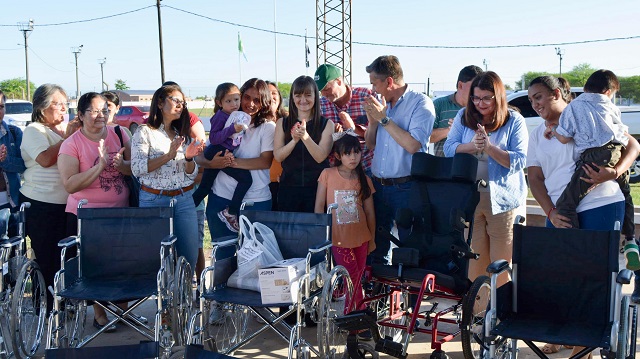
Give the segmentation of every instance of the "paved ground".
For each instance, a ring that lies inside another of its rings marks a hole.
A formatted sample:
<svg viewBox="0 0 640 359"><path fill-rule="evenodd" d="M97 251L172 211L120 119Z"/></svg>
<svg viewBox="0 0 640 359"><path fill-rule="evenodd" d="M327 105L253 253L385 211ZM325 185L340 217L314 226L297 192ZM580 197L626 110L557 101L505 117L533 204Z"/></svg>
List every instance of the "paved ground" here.
<svg viewBox="0 0 640 359"><path fill-rule="evenodd" d="M233 354L239 358L287 358L287 344L271 331L266 331L257 337L250 343ZM87 346L108 346L122 344L133 344L145 339L130 328L120 324L116 333L104 333ZM430 337L424 334L418 334L412 340L408 351L410 359L428 359L432 351L430 347ZM458 339L444 345L444 349L451 359L463 359L462 349L460 340ZM153 322L156 304L152 301L148 301L142 305L138 313L147 317ZM312 344L316 345L317 328L303 328L303 337ZM87 314L86 328L85 333L92 333L96 330L92 327L93 310L89 308ZM527 347L520 349L520 358L530 359L538 357ZM549 357L555 359L569 358L571 350L565 349ZM623 293L630 293L633 289L632 285L627 285L623 287ZM250 319L251 329L255 328L259 325L255 320ZM381 353L380 358L392 358ZM44 353L43 348L39 352ZM640 349L640 340L638 344ZM445 306L444 302L441 307Z"/></svg>

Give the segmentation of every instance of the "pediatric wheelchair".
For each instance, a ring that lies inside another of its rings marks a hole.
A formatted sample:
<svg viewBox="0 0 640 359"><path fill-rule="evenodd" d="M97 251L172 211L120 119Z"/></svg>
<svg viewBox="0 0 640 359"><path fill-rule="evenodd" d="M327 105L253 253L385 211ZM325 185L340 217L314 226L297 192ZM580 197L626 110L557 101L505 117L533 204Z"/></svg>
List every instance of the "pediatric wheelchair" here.
<svg viewBox="0 0 640 359"><path fill-rule="evenodd" d="M54 278L54 308L49 318L47 349L64 348L81 348L94 339L111 325L120 322L130 327L148 339L160 344L164 356L169 356L173 345L186 345L186 321L190 314L192 302L192 270L184 257L178 257L173 246L177 239L173 232L173 202L167 207L135 208L82 208L88 201L82 200L78 206L78 235L69 237L59 242L61 248L61 268ZM87 304L98 304L115 317L96 333L83 337ZM154 327L147 326L131 313L148 298L153 298L157 305ZM77 255L65 261L66 251L72 247L77 247ZM130 302L128 310L123 310L116 304Z"/></svg>
<svg viewBox="0 0 640 359"><path fill-rule="evenodd" d="M411 230L408 238L400 242L385 229L379 228L376 235L394 243L399 247L392 250L391 264L372 264L365 272L365 294L364 303L369 308L334 319L334 324L348 335L347 350L350 358L377 357L381 352L397 358L407 358L409 342L416 333L431 334L432 359L447 357L441 346L459 336L464 327L464 311L469 309L466 293L471 287L471 282L468 278L468 260L479 258L471 249L471 229L466 239L464 231L468 224L472 226L473 215L479 199L478 187L484 183L476 181L477 159L470 154L457 154L452 158L437 157L424 153L415 153L412 158L411 174L413 178L411 202L407 205L415 210L400 209L395 217L396 226ZM359 339L358 333L367 329L371 331L373 343Z"/></svg>
<svg viewBox="0 0 640 359"><path fill-rule="evenodd" d="M516 223L514 227L513 262L511 268L506 260L499 260L492 263L487 270L491 277L482 276L475 280L472 287L476 294L473 311L467 313L468 339L462 343L465 359L480 358L516 358L518 353L517 341L521 340L540 358L548 358L533 342L540 342L576 346L585 348L571 358L578 358L598 348L602 357L608 359L635 359L637 330L637 306L630 304L630 295L621 295L621 285L630 283L632 272L626 269L619 271L619 231L594 231L523 226ZM513 279L498 288L495 281L498 275L507 271Z"/></svg>
<svg viewBox="0 0 640 359"><path fill-rule="evenodd" d="M0 263L2 270L2 276L0 283L0 357L28 358L36 354L42 338L46 317L46 288L43 276L36 262L26 257L26 244L24 228L25 220L25 209L30 208L30 203L26 202L21 204L19 212L11 214L9 209L0 209L0 232L2 236L0 240ZM18 236L11 238L7 237L9 220L12 215L17 219L18 229Z"/></svg>
<svg viewBox="0 0 640 359"><path fill-rule="evenodd" d="M237 267L236 254L242 243L242 228L238 237L225 237L213 243L212 264L202 272L199 290L200 310L193 315L189 323L189 343L203 345L205 349L226 354L232 353L266 330L271 329L288 344L288 358L308 358L311 353L322 358L343 358L347 336L335 328L332 319L344 314L348 302L345 298L352 295L353 289L349 274L343 266L332 266L330 251L332 218L330 214L257 211L241 209L240 214L245 216L252 222L259 222L272 229L284 259L305 258L306 268L299 280L296 300L292 303L263 304L259 292L228 287L227 280ZM301 327L316 322L318 326L318 346L314 347L301 336ZM249 334L247 323L251 312L263 320L265 324L255 332ZM220 318L213 323L208 321L212 309L219 311ZM284 319L295 312L296 325L290 326ZM289 307L286 312L276 315L271 307ZM335 207L329 206L328 213ZM331 332L336 335L324 335Z"/></svg>

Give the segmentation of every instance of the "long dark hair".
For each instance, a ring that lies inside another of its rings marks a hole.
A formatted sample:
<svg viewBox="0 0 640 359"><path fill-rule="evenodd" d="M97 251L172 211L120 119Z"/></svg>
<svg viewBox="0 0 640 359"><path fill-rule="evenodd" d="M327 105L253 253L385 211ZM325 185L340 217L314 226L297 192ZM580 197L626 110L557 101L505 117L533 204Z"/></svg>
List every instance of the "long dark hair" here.
<svg viewBox="0 0 640 359"><path fill-rule="evenodd" d="M573 94L571 93L571 89L568 81L561 77L556 78L556 77L549 75L541 76L535 78L529 83L529 87L530 87L536 84L540 84L547 88L550 92L554 92L556 89L559 90L561 98L567 103L571 102L573 98Z"/></svg>
<svg viewBox="0 0 640 359"><path fill-rule="evenodd" d="M314 106L311 112L311 118L307 119L307 131L312 139L317 143L320 141L324 127L321 120L320 94L316 83L310 76L300 76L292 83L289 101L289 115L283 119L283 128L285 135L285 142L291 141L292 137L290 133L291 129L299 119L299 114L294 99L294 95L301 94L305 94L314 93Z"/></svg>
<svg viewBox="0 0 640 359"><path fill-rule="evenodd" d="M161 86L154 94L151 103L149 116L147 125L157 130L164 122L162 111L159 107L173 92L180 92L184 96L180 86L172 84ZM186 101L183 105L183 110L179 118L179 119L172 121L171 125L178 130L178 135L185 137L186 143L190 143L190 121L189 112L186 106Z"/></svg>
<svg viewBox="0 0 640 359"><path fill-rule="evenodd" d="M249 88L254 88L258 91L260 99L260 105L261 107L258 111L254 116L253 120L253 124L256 129L258 127L268 119L271 113L270 107L271 99L270 91L268 86L265 81L257 78L253 78L248 80L244 83L240 89L241 97L241 103L245 93Z"/></svg>
<svg viewBox="0 0 640 359"><path fill-rule="evenodd" d="M495 100L495 109L493 119L491 123L484 126L487 132L492 132L503 126L509 118L508 105L506 98L506 92L504 84L498 75L494 71L489 71L475 76L470 88L470 96L473 96L475 87L483 90L490 91L494 94ZM477 125L482 123L482 116L476 108L470 99L465 111L463 119L463 124L467 127L477 131Z"/></svg>
<svg viewBox="0 0 640 359"><path fill-rule="evenodd" d="M342 137L333 143L333 153L343 156L341 155L349 154L353 152L358 153L362 152L360 142L357 137L347 134ZM369 186L368 181L361 162L360 162L355 169L358 176L359 184L360 188L358 192L358 195L363 202L371 196L371 190ZM341 166L342 162L336 158L335 167Z"/></svg>

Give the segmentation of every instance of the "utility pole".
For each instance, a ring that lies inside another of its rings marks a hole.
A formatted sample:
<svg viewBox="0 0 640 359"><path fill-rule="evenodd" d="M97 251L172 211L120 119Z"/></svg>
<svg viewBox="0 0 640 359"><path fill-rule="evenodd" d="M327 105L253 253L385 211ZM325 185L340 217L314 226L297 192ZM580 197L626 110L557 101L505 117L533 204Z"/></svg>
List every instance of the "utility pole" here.
<svg viewBox="0 0 640 359"><path fill-rule="evenodd" d="M76 77L76 100L79 99L80 95L79 84L79 77L78 72L79 74L78 63L78 57L82 50L83 45L78 46L80 47L72 47L71 50L75 57Z"/></svg>
<svg viewBox="0 0 640 359"><path fill-rule="evenodd" d="M160 4L161 0L157 0L157 9L158 19L159 41L160 60L161 72L161 83L164 83L165 81L164 61L163 54L163 43L162 32L161 15Z"/></svg>
<svg viewBox="0 0 640 359"><path fill-rule="evenodd" d="M488 66L490 62L486 59L483 59L483 64L485 68L485 73L488 69Z"/></svg>
<svg viewBox="0 0 640 359"><path fill-rule="evenodd" d="M29 73L28 50L28 44L27 40L31 32L34 28L34 24L33 19L30 19L28 23L23 22L18 24L19 30L23 32L24 40L25 55L26 77L26 99L30 102L30 82Z"/></svg>
<svg viewBox="0 0 640 359"><path fill-rule="evenodd" d="M562 76L562 63L563 55L565 54L565 50L561 48L557 47L555 48L556 52L556 53L559 57L559 76Z"/></svg>
<svg viewBox="0 0 640 359"><path fill-rule="evenodd" d="M276 0L274 0L274 50L275 70L275 82L277 87L278 81L278 77L277 48L277 27L276 22L277 24L276 11L277 7Z"/></svg>
<svg viewBox="0 0 640 359"><path fill-rule="evenodd" d="M105 87L103 67L106 62L106 56L105 58L99 59L98 60L99 65L100 63L101 73L101 87L103 92L105 91Z"/></svg>

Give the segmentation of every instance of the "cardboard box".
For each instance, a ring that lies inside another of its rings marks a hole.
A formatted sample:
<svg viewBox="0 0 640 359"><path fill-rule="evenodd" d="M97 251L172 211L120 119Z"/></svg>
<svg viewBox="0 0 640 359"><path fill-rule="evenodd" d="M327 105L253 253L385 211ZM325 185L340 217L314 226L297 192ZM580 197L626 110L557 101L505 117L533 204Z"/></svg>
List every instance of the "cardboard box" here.
<svg viewBox="0 0 640 359"><path fill-rule="evenodd" d="M287 259L262 267L258 271L262 304L288 303L292 303L296 300L298 293L298 280L305 272L306 263L305 258L294 258Z"/></svg>

